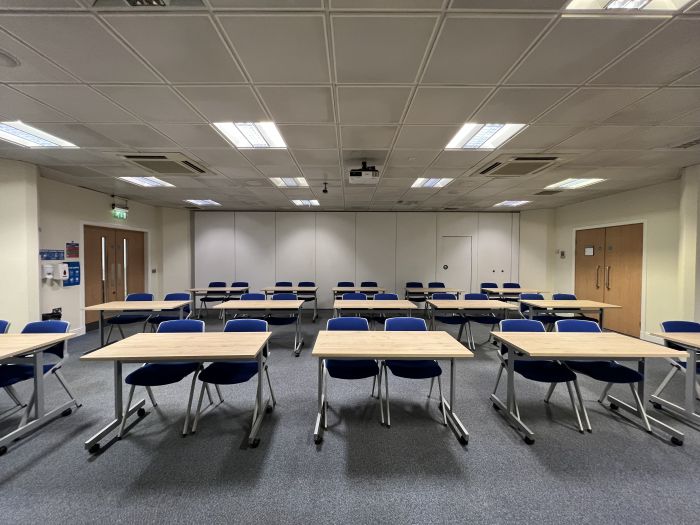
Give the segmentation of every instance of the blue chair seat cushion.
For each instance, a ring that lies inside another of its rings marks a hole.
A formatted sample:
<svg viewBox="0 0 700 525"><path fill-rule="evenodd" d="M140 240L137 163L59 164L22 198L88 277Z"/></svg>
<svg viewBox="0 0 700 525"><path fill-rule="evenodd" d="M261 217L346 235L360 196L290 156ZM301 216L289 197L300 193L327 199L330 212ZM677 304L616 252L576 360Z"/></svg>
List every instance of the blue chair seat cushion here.
<svg viewBox="0 0 700 525"><path fill-rule="evenodd" d="M442 371L437 361L431 360L386 360L386 364L389 369L395 376L412 379L422 379L436 377L441 375Z"/></svg>
<svg viewBox="0 0 700 525"><path fill-rule="evenodd" d="M0 365L0 388L11 386L17 383L33 378L33 367L28 365L21 365L9 364L7 365Z"/></svg>
<svg viewBox="0 0 700 525"><path fill-rule="evenodd" d="M335 378L352 380L372 377L378 375L379 369L377 362L375 360L355 359L351 360L329 359L326 362L326 368L330 376Z"/></svg>
<svg viewBox="0 0 700 525"><path fill-rule="evenodd" d="M222 296L205 296L200 298L201 303L202 302L217 301L225 301L227 297L224 295L220 295Z"/></svg>
<svg viewBox="0 0 700 525"><path fill-rule="evenodd" d="M562 319L567 319L553 314L551 315L544 314L542 315L534 315L533 320L542 322L544 324L553 324Z"/></svg>
<svg viewBox="0 0 700 525"><path fill-rule="evenodd" d="M642 380L643 376L640 372L612 361L567 361L566 364L570 369L588 376L598 381L614 383L634 383Z"/></svg>
<svg viewBox="0 0 700 525"><path fill-rule="evenodd" d="M294 317L267 317L267 321L269 325L274 325L279 326L292 324L296 323L297 319L295 315Z"/></svg>
<svg viewBox="0 0 700 525"><path fill-rule="evenodd" d="M141 322L145 322L149 317L149 315L137 314L121 314L108 319L106 320L108 324L118 325L136 323Z"/></svg>
<svg viewBox="0 0 700 525"><path fill-rule="evenodd" d="M678 363L682 368L686 368L687 370L687 362L683 361L679 361ZM700 362L697 362L696 365L696 370L697 374L700 374Z"/></svg>
<svg viewBox="0 0 700 525"><path fill-rule="evenodd" d="M556 383L572 381L576 379L575 373L565 366L554 361L521 361L515 360L514 367L515 372L532 381L547 383Z"/></svg>
<svg viewBox="0 0 700 525"><path fill-rule="evenodd" d="M149 363L126 376L125 381L127 384L139 386L159 386L177 383L190 374L196 371L199 365L197 362L169 362L165 363Z"/></svg>
<svg viewBox="0 0 700 525"><path fill-rule="evenodd" d="M180 320L179 316L178 316L157 315L149 318L148 321L149 324L159 324L162 322L174 320Z"/></svg>
<svg viewBox="0 0 700 525"><path fill-rule="evenodd" d="M457 325L461 325L467 322L466 318L459 316L435 316L435 320L445 324Z"/></svg>
<svg viewBox="0 0 700 525"><path fill-rule="evenodd" d="M239 362L219 362L213 363L203 370L199 375L200 380L207 383L218 384L237 384L246 382L256 375L258 371L258 365L257 361L243 361Z"/></svg>

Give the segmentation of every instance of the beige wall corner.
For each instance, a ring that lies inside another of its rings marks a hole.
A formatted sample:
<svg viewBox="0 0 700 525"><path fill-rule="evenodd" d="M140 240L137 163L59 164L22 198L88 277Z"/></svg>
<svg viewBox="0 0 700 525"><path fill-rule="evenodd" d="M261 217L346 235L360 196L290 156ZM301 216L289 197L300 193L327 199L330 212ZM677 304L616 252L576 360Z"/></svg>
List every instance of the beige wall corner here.
<svg viewBox="0 0 700 525"><path fill-rule="evenodd" d="M700 320L700 266L697 262L700 258L700 164L684 169L680 184L679 229L679 238L680 242L678 262L679 266L679 288L682 292L682 318L689 320Z"/></svg>
<svg viewBox="0 0 700 525"><path fill-rule="evenodd" d="M164 294L175 292L185 292L191 285L192 268L191 239L191 233L190 228L191 224L190 211L181 209L165 208L160 208L162 227L162 252L163 270L161 274L162 280L162 289Z"/></svg>
<svg viewBox="0 0 700 525"><path fill-rule="evenodd" d="M551 292L550 267L552 263L554 249L552 244L554 229L554 209L549 209L525 211L520 213L520 231L519 280L523 286L533 288L542 288Z"/></svg>

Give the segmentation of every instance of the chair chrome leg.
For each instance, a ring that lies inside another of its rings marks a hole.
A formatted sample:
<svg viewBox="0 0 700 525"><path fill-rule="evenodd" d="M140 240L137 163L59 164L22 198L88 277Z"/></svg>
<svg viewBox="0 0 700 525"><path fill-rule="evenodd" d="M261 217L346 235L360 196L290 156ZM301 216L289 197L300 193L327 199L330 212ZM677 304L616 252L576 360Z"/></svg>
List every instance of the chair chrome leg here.
<svg viewBox="0 0 700 525"><path fill-rule="evenodd" d="M328 385L328 378L329 378L326 366L324 360L323 375L323 397L324 401L323 414L323 418L322 425L324 430L327 430L328 399L327 395Z"/></svg>
<svg viewBox="0 0 700 525"><path fill-rule="evenodd" d="M497 376L497 380L492 394L496 394L505 366L502 362L499 367L499 371Z"/></svg>
<svg viewBox="0 0 700 525"><path fill-rule="evenodd" d="M12 386L11 386L4 387L5 390L8 395L18 407L22 407L24 406L21 402L16 392Z"/></svg>
<svg viewBox="0 0 700 525"><path fill-rule="evenodd" d="M201 366L194 372L190 391L185 420L183 427L182 434L184 436L188 433L189 429L190 420L191 412L191 408L194 394L195 386L198 374L201 368ZM211 401L211 395L210 398Z"/></svg>
<svg viewBox="0 0 700 525"><path fill-rule="evenodd" d="M435 379L436 378L432 377L430 382L430 386L428 396L426 397L430 398L432 393L432 391L434 384Z"/></svg>
<svg viewBox="0 0 700 525"><path fill-rule="evenodd" d="M197 407L192 427L191 432L193 434L196 432L201 412L202 403L205 389L205 384L206 383L202 382L202 386L200 390L200 395L199 395Z"/></svg>
<svg viewBox="0 0 700 525"><path fill-rule="evenodd" d="M552 393L553 395L554 390L556 387L557 383L551 383L551 384L544 399L545 403L549 403Z"/></svg>
<svg viewBox="0 0 700 525"><path fill-rule="evenodd" d="M375 381L377 384L377 398L379 399L380 411L380 421L382 425L385 423L384 412L384 408L382 396L382 382L383 364L381 364L379 370L379 374L375 377Z"/></svg>
<svg viewBox="0 0 700 525"><path fill-rule="evenodd" d="M374 376L372 386L371 397L375 397L374 393L376 384L377 382L377 376Z"/></svg>
<svg viewBox="0 0 700 525"><path fill-rule="evenodd" d="M612 383L608 383L605 387L598 400L598 402L602 404L605 400L609 391L613 384Z"/></svg>
<svg viewBox="0 0 700 525"><path fill-rule="evenodd" d="M658 388L654 392L651 396L660 396L663 391L667 386L670 381L675 375L678 371L678 368L673 364L671 369L661 382Z"/></svg>
<svg viewBox="0 0 700 525"><path fill-rule="evenodd" d="M213 399L210 388L208 383L205 383L207 396L208 396L209 403L210 405L213 404Z"/></svg>
<svg viewBox="0 0 700 525"><path fill-rule="evenodd" d="M438 388L440 399L441 409L442 407L443 425L447 426L446 416L446 412L444 402L444 398L442 392L441 381L441 377L437 375Z"/></svg>
<svg viewBox="0 0 700 525"><path fill-rule="evenodd" d="M125 335L123 331L123 329L121 325L117 325L117 327L120 333L122 339L125 339Z"/></svg>
<svg viewBox="0 0 700 525"><path fill-rule="evenodd" d="M570 381L567 381L566 384L573 410L576 417L577 422L579 430L583 434L584 430L581 420L577 404L574 395L573 389Z"/></svg>
<svg viewBox="0 0 700 525"><path fill-rule="evenodd" d="M573 380L575 390L584 420L586 429L588 432L592 432L592 428L590 422L583 400L580 389L579 385L578 380Z"/></svg>
<svg viewBox="0 0 700 525"><path fill-rule="evenodd" d="M135 389L135 385L131 385L127 401L122 413L122 419L120 427L117 435L117 439L121 439L124 434L124 432L133 396Z"/></svg>
<svg viewBox="0 0 700 525"><path fill-rule="evenodd" d="M646 431L650 433L652 432L647 416L644 406L643 406L638 394L637 389L634 383L630 383L629 385L633 395L639 416L643 424Z"/></svg>
<svg viewBox="0 0 700 525"><path fill-rule="evenodd" d="M32 394L21 419L19 426L20 427L24 426L27 422L30 414L35 403L35 397L37 392L33 391Z"/></svg>
<svg viewBox="0 0 700 525"><path fill-rule="evenodd" d="M53 372L55 376L69 397L75 404L76 408L80 408L81 405L76 399L69 388L65 379L59 369L55 369Z"/></svg>
<svg viewBox="0 0 700 525"><path fill-rule="evenodd" d="M114 325L110 325L106 340L105 341L105 346L109 344L109 340L110 340Z"/></svg>
<svg viewBox="0 0 700 525"><path fill-rule="evenodd" d="M385 392L386 406L386 422L388 429L391 425L390 418L390 400L389 396L388 373L388 368L385 364L384 369Z"/></svg>
<svg viewBox="0 0 700 525"><path fill-rule="evenodd" d="M264 368L265 369L265 373L267 380L268 386L270 393L273 408L275 405L276 407L276 401L270 379L268 366L266 364Z"/></svg>
<svg viewBox="0 0 700 525"><path fill-rule="evenodd" d="M147 392L153 407L157 407L158 405L155 399L154 395L150 386L147 386L146 389Z"/></svg>

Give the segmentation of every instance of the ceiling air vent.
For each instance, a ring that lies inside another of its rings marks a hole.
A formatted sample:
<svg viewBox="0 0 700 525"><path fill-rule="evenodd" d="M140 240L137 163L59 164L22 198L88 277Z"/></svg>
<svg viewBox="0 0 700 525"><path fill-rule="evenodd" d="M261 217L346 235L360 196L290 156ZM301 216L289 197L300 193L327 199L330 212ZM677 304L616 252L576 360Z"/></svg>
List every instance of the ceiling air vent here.
<svg viewBox="0 0 700 525"><path fill-rule="evenodd" d="M480 171L479 174L485 175L486 174L500 166L503 163L499 162L494 162Z"/></svg>
<svg viewBox="0 0 700 525"><path fill-rule="evenodd" d="M534 174L543 170L549 167L558 160L558 157L543 157L529 156L527 157L512 157L491 163L482 168L478 173L481 175L487 175L490 177L515 177Z"/></svg>
<svg viewBox="0 0 700 525"><path fill-rule="evenodd" d="M537 195L552 195L557 194L562 192L562 190L544 190L534 194Z"/></svg>
<svg viewBox="0 0 700 525"><path fill-rule="evenodd" d="M693 140L673 147L673 149L687 149L695 147L699 145L700 145L700 138Z"/></svg>
<svg viewBox="0 0 700 525"><path fill-rule="evenodd" d="M139 166L153 173L171 175L198 175L206 172L203 168L187 157L179 153L164 153L160 154L125 154L119 155L124 159Z"/></svg>

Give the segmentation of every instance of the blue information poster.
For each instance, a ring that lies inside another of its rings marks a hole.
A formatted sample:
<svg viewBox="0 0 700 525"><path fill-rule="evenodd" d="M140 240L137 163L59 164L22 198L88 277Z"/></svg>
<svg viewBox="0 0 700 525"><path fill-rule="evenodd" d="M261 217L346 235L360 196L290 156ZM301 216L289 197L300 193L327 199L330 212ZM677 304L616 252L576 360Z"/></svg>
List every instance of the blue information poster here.
<svg viewBox="0 0 700 525"><path fill-rule="evenodd" d="M80 262L67 262L68 268L68 279L62 282L64 287L71 286L76 286L80 284Z"/></svg>

